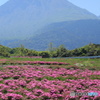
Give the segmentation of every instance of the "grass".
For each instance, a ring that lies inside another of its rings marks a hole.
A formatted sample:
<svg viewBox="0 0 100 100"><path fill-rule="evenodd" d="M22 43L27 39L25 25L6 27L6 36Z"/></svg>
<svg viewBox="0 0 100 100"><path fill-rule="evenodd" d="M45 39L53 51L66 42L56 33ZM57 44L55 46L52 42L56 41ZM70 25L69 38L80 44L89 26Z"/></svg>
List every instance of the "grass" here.
<svg viewBox="0 0 100 100"><path fill-rule="evenodd" d="M56 65L52 65L51 67L53 68L54 67L59 67L57 68L61 67L64 67L69 68L71 66L73 67L74 66L78 66L75 64L79 64L78 67L78 68L85 69L87 68L91 70L100 70L100 59L95 59L97 58L93 59L85 58L78 59L80 58L71 58L65 59L67 58L0 58L1 59L5 59L9 60L8 62L7 60L7 65L8 63L9 65L9 61L15 62L13 61L52 61L61 62L65 62L70 64L70 66L69 65L58 65L60 66ZM79 66L82 65L84 66Z"/></svg>
<svg viewBox="0 0 100 100"><path fill-rule="evenodd" d="M52 69L52 71L54 71L53 69L58 69L62 67L67 68L65 69L70 69L69 71L77 69L83 69L81 72L85 71L84 70L84 69L95 70L100 70L100 59L90 59L84 58L80 59L76 58L72 58L68 59L64 58L4 58L2 59L7 59L8 64L7 62L6 64L8 65L5 65L1 63L0 67L0 71L3 72L5 72L7 69L3 67L10 65L9 61L13 61L11 62L18 61L48 61L65 62L71 64L69 65L38 65L33 67L38 67L34 70L36 71L40 71L38 70L42 71L41 70L37 68L44 66L42 67L47 67ZM10 69L7 71L10 71L13 73L12 76L7 77L3 77L3 81L1 78L0 84L4 84L4 81L7 80L12 80L13 83L13 80L25 80L27 84L31 82L34 79L39 82L43 81L41 80L46 81L43 79L46 79L50 81L54 81L52 80L59 81L57 80L62 81L61 84L65 81L66 82L70 82L68 81L69 79L75 81L73 80L82 79L87 79L87 83L89 80L86 78L89 77L88 78L93 80L97 79L100 80L100 75L96 74L98 75L92 75L86 77L81 76L77 77L78 76L73 76L74 74L68 74L67 76L66 72L64 75L63 71L61 75L60 73L59 76L55 77L47 75L47 74L42 77L38 77L34 76L29 78L30 77L26 78L26 77L22 75L21 77L17 76L14 76L18 74L19 76L19 69L17 73L16 71L18 70L13 68L14 67L11 67L7 68ZM20 90L20 88L22 88L28 91L32 91L34 89L41 89L45 92L49 93L51 91L47 88L41 88L41 84L39 87L39 85L35 87L31 88L27 88L27 87L22 85L18 85ZM26 97L26 96L23 92L22 90L21 92L19 91L17 91L16 94L19 94L24 96L24 99L22 100L27 100L31 99ZM33 100L44 100L51 99L47 96L44 97L35 99ZM24 66L22 65L18 65L23 68L20 70L22 74L22 71L27 70L27 68L21 66ZM86 85L83 81L84 85L83 83L84 88L87 89L89 88L89 85ZM8 92L7 89L3 89L2 93L6 94ZM67 86L63 86L65 90L67 87L69 91L70 88L72 91L71 87L66 85ZM63 97L59 97L59 99L54 99L57 100L63 100ZM81 88L80 87L76 87L77 90L81 90ZM93 83L91 87L94 87L95 88L95 83ZM68 100L79 100L79 98L77 99L72 99L74 98ZM98 87L96 87L99 91L99 85L96 85ZM63 94L62 89L60 89L61 94ZM80 82L79 81L79 85L82 85ZM15 64L13 63L12 63L12 66ZM59 86L61 86L57 84L59 83L55 84ZM12 69L14 71L11 71ZM31 72L29 71L28 71L29 73ZM76 74L78 74L79 70L78 72ZM39 95L40 94L36 95L39 96ZM57 88L56 86L55 89ZM7 74L6 72L5 74ZM53 82L52 84L54 84ZM68 93L67 95L69 95ZM77 65L79 66L76 66ZM29 80L26 80L27 79Z"/></svg>

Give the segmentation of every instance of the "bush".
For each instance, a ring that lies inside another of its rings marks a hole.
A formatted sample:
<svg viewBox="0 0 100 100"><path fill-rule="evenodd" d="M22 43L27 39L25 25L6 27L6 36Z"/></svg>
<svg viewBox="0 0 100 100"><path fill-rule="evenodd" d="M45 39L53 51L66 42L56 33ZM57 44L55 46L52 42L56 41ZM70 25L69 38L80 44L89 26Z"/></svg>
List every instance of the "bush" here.
<svg viewBox="0 0 100 100"><path fill-rule="evenodd" d="M49 58L50 56L49 52L43 51L44 52L40 52L39 55L40 56L42 56L42 58Z"/></svg>

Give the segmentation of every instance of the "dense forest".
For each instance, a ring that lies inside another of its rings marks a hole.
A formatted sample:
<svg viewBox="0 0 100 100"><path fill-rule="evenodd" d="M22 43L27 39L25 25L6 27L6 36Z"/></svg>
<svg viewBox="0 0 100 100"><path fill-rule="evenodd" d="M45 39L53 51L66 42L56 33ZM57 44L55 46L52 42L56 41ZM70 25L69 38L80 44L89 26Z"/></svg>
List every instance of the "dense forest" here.
<svg viewBox="0 0 100 100"><path fill-rule="evenodd" d="M47 51L38 51L25 48L23 45L20 45L20 47L14 48L4 47L6 46L0 45L0 57L4 57L19 56L31 56L29 57L34 56L42 56L43 58L56 57L69 57L84 56L99 56L100 54L100 44L93 44L91 43L83 47L74 49L75 50L68 50L67 47L66 49L64 45L60 45L59 47L53 47L53 45L51 42L48 47Z"/></svg>

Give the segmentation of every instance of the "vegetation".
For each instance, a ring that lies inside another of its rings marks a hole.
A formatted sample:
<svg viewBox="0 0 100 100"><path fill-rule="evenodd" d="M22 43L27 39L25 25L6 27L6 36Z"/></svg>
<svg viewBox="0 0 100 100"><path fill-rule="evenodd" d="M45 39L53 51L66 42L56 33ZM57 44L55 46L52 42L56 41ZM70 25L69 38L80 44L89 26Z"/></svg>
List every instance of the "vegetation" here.
<svg viewBox="0 0 100 100"><path fill-rule="evenodd" d="M0 98L3 100L44 100L48 99L57 100L75 100L86 100L84 99L93 100L99 100L100 96L99 95L95 96L75 96L73 97L69 94L73 91L80 93L87 92L87 93L91 93L91 91L95 92L98 94L100 94L100 67L100 59L85 59L87 58L80 59L76 59L70 58L72 59L60 58L29 58L28 56L24 58L20 58L20 57L15 55L25 56L27 55L32 56L36 55L44 57L61 56L71 55L74 51L75 50L68 50L62 45L61 45L57 48L53 47L52 43L51 42L48 51L40 51L42 52L26 49L22 44L20 47L16 48L9 48L1 45L0 47L1 53L3 57L0 61L0 90L1 90L0 94ZM94 50L93 53L99 50L99 45L91 44L81 48L76 49L78 50L76 51L83 50L81 51L90 50ZM8 55L8 57L4 57L4 51L6 53L7 51ZM17 57L13 58L9 57L9 56L13 56L12 55ZM84 50L81 49L85 48L84 49Z"/></svg>
<svg viewBox="0 0 100 100"><path fill-rule="evenodd" d="M86 70L78 69L68 69L60 67L58 68L53 69L50 67L45 67L44 65L40 66L27 65L19 66L12 65L10 66L1 67L0 72L0 99L3 100L100 100L100 95L99 97L100 91L100 71L92 70L84 69ZM73 92L82 93L89 93L89 94L94 92L97 94L95 95L79 95L75 96L69 95Z"/></svg>
<svg viewBox="0 0 100 100"><path fill-rule="evenodd" d="M90 43L90 44L80 48L77 48L73 50L69 50L64 47L64 45L61 45L58 47L57 48L53 47L53 45L51 42L47 51L39 51L31 50L26 48L22 45L19 47L15 48L11 48L0 45L0 56L3 57L18 56L31 56L29 57L34 56L42 56L43 58L56 57L68 57L83 56L99 56L100 54L100 45L98 44L94 44Z"/></svg>
<svg viewBox="0 0 100 100"><path fill-rule="evenodd" d="M26 41L13 42L11 45L5 45L9 42L5 42L7 43L3 45L14 47L21 44L19 43L22 43L26 48L33 49L40 51L46 50L47 49L47 45L52 41L55 46L56 47L62 44L64 44L68 49L72 49L82 47L84 45L86 45L90 43L90 42L98 44L100 44L99 39L100 41L100 33L99 35L100 31L100 20L80 20L76 21L71 21L59 22L48 25L41 30L36 32L39 35L36 35L30 38L25 40ZM17 44L15 43L17 42Z"/></svg>

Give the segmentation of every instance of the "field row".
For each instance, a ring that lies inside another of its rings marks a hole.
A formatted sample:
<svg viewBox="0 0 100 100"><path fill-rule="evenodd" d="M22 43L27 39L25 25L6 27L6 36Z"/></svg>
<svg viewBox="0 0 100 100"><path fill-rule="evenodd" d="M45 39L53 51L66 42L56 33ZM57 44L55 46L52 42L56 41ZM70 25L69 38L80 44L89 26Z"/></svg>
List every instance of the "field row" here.
<svg viewBox="0 0 100 100"><path fill-rule="evenodd" d="M63 68L55 68L55 69L47 67L44 67L44 65L40 66L26 65L22 66L10 66L4 67L1 69L0 70L0 98L3 100L100 100L100 71L92 71L87 69L85 70L78 69L74 70ZM70 94L72 92L81 92L79 93L88 92L97 92L98 94L98 96L79 96L71 97Z"/></svg>
<svg viewBox="0 0 100 100"><path fill-rule="evenodd" d="M0 65L1 64L5 65L3 64L7 65L5 64L12 64L10 65L17 64L31 65L37 64L42 65L69 65L69 63L62 62L50 61L13 61L5 59L1 59L0 61Z"/></svg>

